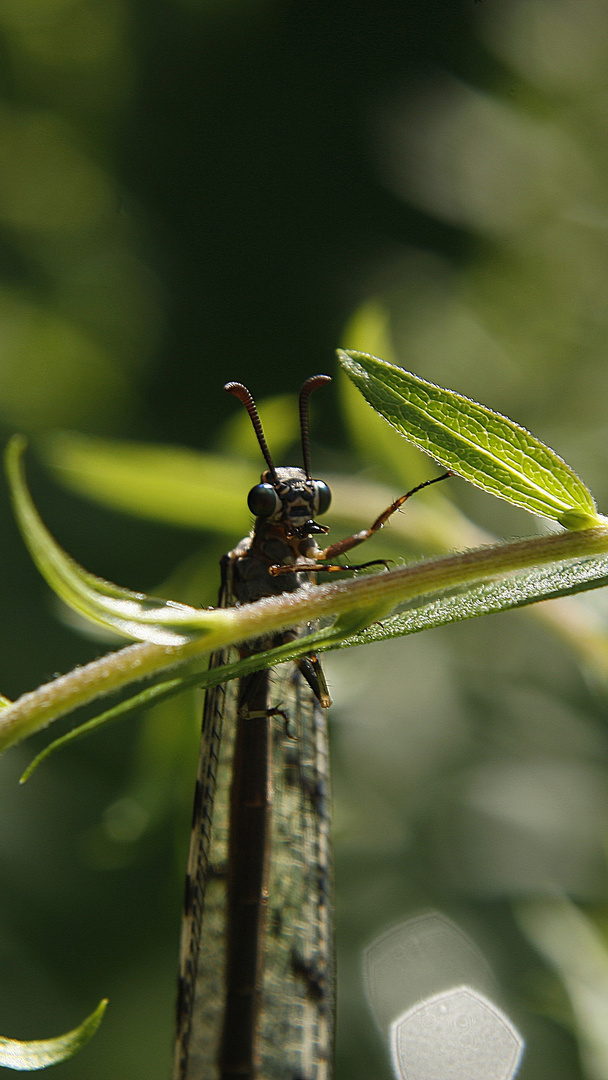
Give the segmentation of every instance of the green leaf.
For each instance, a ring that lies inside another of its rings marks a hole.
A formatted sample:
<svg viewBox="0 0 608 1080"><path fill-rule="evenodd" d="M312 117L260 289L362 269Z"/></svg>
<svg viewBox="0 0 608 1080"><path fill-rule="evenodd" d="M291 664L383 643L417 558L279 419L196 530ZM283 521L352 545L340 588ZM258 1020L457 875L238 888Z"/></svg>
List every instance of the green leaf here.
<svg viewBox="0 0 608 1080"><path fill-rule="evenodd" d="M83 723L59 737L40 751L21 775L19 782L23 785L47 758L64 747L96 731L103 726L123 718L130 713L139 709L148 708L188 688L189 685L199 685L200 675L188 678L184 677L160 682L124 700L111 708Z"/></svg>
<svg viewBox="0 0 608 1080"><path fill-rule="evenodd" d="M61 1062L73 1056L88 1042L98 1029L108 1002L103 999L94 1012L77 1028L63 1035L46 1040L34 1041L21 1041L0 1037L0 1066L18 1071L35 1071Z"/></svg>
<svg viewBox="0 0 608 1080"><path fill-rule="evenodd" d="M251 526L251 516L247 508L246 493L258 479L264 464L246 410L238 409L227 422L220 441L224 454L216 454L177 447L111 440L69 432L52 432L36 443L42 457L60 481L71 490L113 509L147 519L219 534L232 540L245 534ZM297 402L292 395L280 395L259 403L259 410L268 444L277 463L293 439Z"/></svg>
<svg viewBox="0 0 608 1080"><path fill-rule="evenodd" d="M344 369L372 406L407 439L446 467L486 491L530 511L556 520L569 529L591 528L600 522L592 495L575 473L555 452L513 421L459 394L436 386L394 365L363 353L338 350L338 356Z"/></svg>
<svg viewBox="0 0 608 1080"><path fill-rule="evenodd" d="M608 953L605 930L600 914L597 924L564 897L549 895L543 898L520 901L515 908L515 916L520 926L533 945L557 972L569 996L576 1028L587 1067L583 1070L586 1075L600 1078L608 1075L608 1029L605 1021L608 1011Z"/></svg>
<svg viewBox="0 0 608 1080"><path fill-rule="evenodd" d="M554 564L537 566L530 570L509 574L500 580L471 585L465 588L446 592L431 599L424 597L380 622L375 622L331 647L344 648L403 636L480 616L527 606L542 600L562 598L608 585L608 556L600 555L593 558L567 560ZM317 651L325 651L322 644L317 646Z"/></svg>
<svg viewBox="0 0 608 1080"><path fill-rule="evenodd" d="M64 602L87 618L129 637L162 645L182 645L204 634L211 620L208 613L173 602L151 597L122 588L95 576L83 569L56 543L38 515L25 484L22 461L25 442L20 436L15 436L8 444L6 452L6 466L16 518L31 555L39 570L50 586Z"/></svg>
<svg viewBox="0 0 608 1080"><path fill-rule="evenodd" d="M340 372L338 387L341 411L350 442L355 446L363 463L367 468L371 462L376 470L380 469L385 482L393 478L403 484L405 490L413 486L419 463L419 456L413 446L406 446L396 430L384 422L381 416L370 411L357 388L344 372ZM348 341L357 343L361 349L372 350L374 354L393 359L387 310L376 301L372 301L360 307L345 329L343 336ZM447 503L448 499L440 497L440 501Z"/></svg>
<svg viewBox="0 0 608 1080"><path fill-rule="evenodd" d="M256 469L218 455L191 451L184 448L109 441L89 436L60 432L46 436L41 445L42 456L62 483L77 493L117 510L152 520L220 533L232 537L245 533L251 524L246 504L246 492L259 474L261 465Z"/></svg>

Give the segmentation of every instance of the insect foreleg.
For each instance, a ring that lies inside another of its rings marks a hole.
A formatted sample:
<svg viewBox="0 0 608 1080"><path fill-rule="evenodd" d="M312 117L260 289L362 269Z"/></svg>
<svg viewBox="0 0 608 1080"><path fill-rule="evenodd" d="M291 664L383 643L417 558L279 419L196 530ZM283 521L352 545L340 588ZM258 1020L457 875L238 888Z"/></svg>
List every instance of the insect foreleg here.
<svg viewBox="0 0 608 1080"><path fill-rule="evenodd" d="M319 552L317 558L321 561L331 560L343 554L367 540L382 528L393 514L398 511L405 502L413 495L424 488L453 476L453 472L447 472L437 477L427 480L416 486L393 502L373 523L369 528L338 541Z"/></svg>

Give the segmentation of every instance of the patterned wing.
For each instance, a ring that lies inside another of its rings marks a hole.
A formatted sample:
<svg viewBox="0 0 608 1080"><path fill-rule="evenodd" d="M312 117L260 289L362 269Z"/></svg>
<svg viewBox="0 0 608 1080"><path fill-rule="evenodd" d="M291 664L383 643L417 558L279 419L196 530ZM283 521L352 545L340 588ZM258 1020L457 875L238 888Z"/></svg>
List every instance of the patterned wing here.
<svg viewBox="0 0 608 1080"><path fill-rule="evenodd" d="M265 1080L325 1080L331 1073L333 1056L334 974L332 917L333 887L331 844L331 807L326 714L294 664L283 664L271 672L270 705L284 710L289 722L278 715L274 718L269 889L267 928L263 949L263 973L259 1028L259 1078Z"/></svg>
<svg viewBox="0 0 608 1080"><path fill-rule="evenodd" d="M259 980L252 1052L242 1080L329 1080L333 1053L334 978L332 916L332 871L330 825L330 790L326 714L294 664L284 664L252 682L263 694L245 725L265 716L270 742L270 775L268 791L269 834L257 947ZM223 1037L226 1010L228 875L229 860L231 782L238 718L239 694L248 700L243 683L233 682L210 690L206 696L187 878L180 967L177 1044L173 1080L222 1080L233 1075L232 1067L219 1062L231 1057ZM232 600L230 561L226 560L220 603ZM211 659L214 667L230 659L220 652Z"/></svg>
<svg viewBox="0 0 608 1080"><path fill-rule="evenodd" d="M173 1080L215 1080L219 1075L217 1061L223 1021L226 930L226 870L228 858L229 816L229 794L236 723L237 682L226 683L207 690L204 705L200 753L195 791L181 939L177 1013L177 1033ZM230 595L229 568L225 565L218 606L229 606ZM210 667L218 667L234 658L223 650L211 656Z"/></svg>

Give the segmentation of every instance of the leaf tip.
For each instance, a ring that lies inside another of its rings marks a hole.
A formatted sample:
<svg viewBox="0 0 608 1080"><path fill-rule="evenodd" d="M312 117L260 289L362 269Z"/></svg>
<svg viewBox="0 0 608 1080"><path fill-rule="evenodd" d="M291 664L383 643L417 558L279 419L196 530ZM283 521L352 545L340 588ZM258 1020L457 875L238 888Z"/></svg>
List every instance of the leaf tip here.
<svg viewBox="0 0 608 1080"><path fill-rule="evenodd" d="M35 770L39 762L40 755L38 755L28 766L19 779L19 784L22 785L28 781Z"/></svg>
<svg viewBox="0 0 608 1080"><path fill-rule="evenodd" d="M61 1036L47 1040L23 1041L0 1037L0 1066L18 1071L37 1071L67 1060L75 1055L91 1038L97 1030L107 1007L108 999L102 999L93 1013L85 1019L79 1027Z"/></svg>
<svg viewBox="0 0 608 1080"><path fill-rule="evenodd" d="M363 375L367 376L367 372L357 364L357 358L369 355L353 350L336 349L336 351L339 362L345 371L349 374L356 370L357 374Z"/></svg>
<svg viewBox="0 0 608 1080"><path fill-rule="evenodd" d="M18 467L21 459L28 445L28 440L25 435L17 433L11 436L8 441L5 448L5 461L7 472L10 478L13 470Z"/></svg>

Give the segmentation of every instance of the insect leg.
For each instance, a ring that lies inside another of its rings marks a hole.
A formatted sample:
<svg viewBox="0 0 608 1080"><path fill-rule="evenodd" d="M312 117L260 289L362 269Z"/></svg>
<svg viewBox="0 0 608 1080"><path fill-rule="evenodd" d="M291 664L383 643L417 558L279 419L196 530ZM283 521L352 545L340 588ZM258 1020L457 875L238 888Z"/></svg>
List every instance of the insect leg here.
<svg viewBox="0 0 608 1080"><path fill-rule="evenodd" d="M382 528L391 516L413 495L424 488L453 476L453 472L447 472L437 477L427 480L416 486L393 502L373 523L369 528L345 538L327 547L318 554L317 558L324 561L333 559L343 554L367 540Z"/></svg>
<svg viewBox="0 0 608 1080"><path fill-rule="evenodd" d="M316 655L310 653L310 655L298 658L295 662L302 675L312 690L316 698L323 708L329 708L331 701L323 669Z"/></svg>

